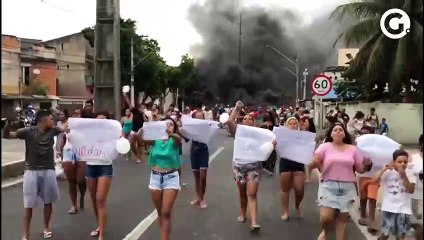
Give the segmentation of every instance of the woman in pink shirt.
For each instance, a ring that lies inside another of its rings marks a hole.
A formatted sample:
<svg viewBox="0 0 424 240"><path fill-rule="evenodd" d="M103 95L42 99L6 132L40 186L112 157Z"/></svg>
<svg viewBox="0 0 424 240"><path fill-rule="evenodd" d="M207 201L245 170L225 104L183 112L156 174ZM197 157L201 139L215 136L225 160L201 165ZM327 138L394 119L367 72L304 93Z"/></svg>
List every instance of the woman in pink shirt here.
<svg viewBox="0 0 424 240"><path fill-rule="evenodd" d="M325 240L332 225L336 219L336 240L345 240L345 226L348 220L349 212L356 196L356 186L355 188L356 178L354 172L363 173L369 170L372 165L370 160L363 158L357 149L352 143L351 137L342 123L337 122L327 131L325 142L318 147L314 155L310 168L320 168L322 174L319 188L318 201L320 208L320 221L324 232L317 238L320 240Z"/></svg>

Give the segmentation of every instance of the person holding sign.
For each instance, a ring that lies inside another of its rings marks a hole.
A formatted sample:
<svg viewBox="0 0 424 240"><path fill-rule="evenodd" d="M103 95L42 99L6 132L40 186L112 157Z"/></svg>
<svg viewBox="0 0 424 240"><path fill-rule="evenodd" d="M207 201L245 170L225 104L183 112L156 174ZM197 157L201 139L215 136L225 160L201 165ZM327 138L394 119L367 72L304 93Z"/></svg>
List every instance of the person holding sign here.
<svg viewBox="0 0 424 240"><path fill-rule="evenodd" d="M113 172L113 168L112 163L116 156L106 156L96 159L89 159L92 157L86 157L86 174L88 189L89 191L93 209L96 219L98 227L90 233L90 237L99 237L99 240L103 240L104 236L107 219L106 202L108 195L112 182ZM103 111L96 114L96 119L110 119L110 115L107 111ZM73 140L72 134L70 137L71 141ZM119 133L117 136L119 137ZM119 138L115 139L118 140Z"/></svg>
<svg viewBox="0 0 424 240"><path fill-rule="evenodd" d="M343 123L337 122L328 129L324 143L319 146L315 152L312 163L308 166L312 169L316 168L320 168L322 173L321 178L321 182L319 188L318 204L320 207L320 220L323 230L318 238L320 240L324 240L329 234L331 226L334 222L336 215L336 239L345 239L345 229L350 210L356 197L356 177L354 172L363 173L370 170L372 166L371 160L363 158L359 151L352 143L351 138Z"/></svg>
<svg viewBox="0 0 424 240"><path fill-rule="evenodd" d="M260 229L260 225L257 224L257 195L259 184L260 177L260 173L262 169L262 162L260 161L244 164L246 163L239 163L235 157L233 160L233 171L235 175L234 179L235 179L239 191L240 201L240 214L236 221L241 222L246 222L246 215L247 207L249 208L251 219L251 231L257 231ZM243 106L243 102L238 101L231 114L229 119L227 123L230 131L235 136L237 128L236 119L240 114ZM255 121L252 115L248 114L243 117L241 124L252 127L255 126Z"/></svg>
<svg viewBox="0 0 424 240"><path fill-rule="evenodd" d="M279 166L280 177L281 195L282 212L281 219L285 221L289 219L289 206L290 192L293 187L295 195L295 207L299 218L302 218L302 214L301 212L300 205L303 199L304 193L305 173L305 169L304 164L293 161L289 159L284 158L284 156L281 156ZM298 130L299 125L298 120L294 117L289 117L286 122L286 127L292 130Z"/></svg>
<svg viewBox="0 0 424 240"><path fill-rule="evenodd" d="M146 140L142 137L143 142L151 146L148 163L152 167L149 186L152 199L158 214L158 221L160 230L161 240L170 240L171 222L171 215L172 209L180 188L180 177L178 171L180 167L179 150L181 146L181 141L182 137L179 134L177 122L170 118L165 118L167 125L167 131L169 138L165 140Z"/></svg>
<svg viewBox="0 0 424 240"><path fill-rule="evenodd" d="M202 209L208 207L204 197L206 191L207 177L207 172L209 160L209 153L208 144L204 143L193 141L191 147L190 153L191 165L193 172L195 180L195 189L197 198L190 203L192 205L199 205ZM205 114L201 111L195 111L192 115L193 118L200 119L205 119Z"/></svg>

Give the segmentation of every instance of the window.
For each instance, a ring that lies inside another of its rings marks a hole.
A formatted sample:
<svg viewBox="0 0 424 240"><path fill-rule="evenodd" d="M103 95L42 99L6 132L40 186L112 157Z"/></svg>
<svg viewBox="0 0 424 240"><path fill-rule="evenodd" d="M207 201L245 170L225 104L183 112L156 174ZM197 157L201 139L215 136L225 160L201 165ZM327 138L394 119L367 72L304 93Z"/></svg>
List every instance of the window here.
<svg viewBox="0 0 424 240"><path fill-rule="evenodd" d="M62 42L61 47L62 53L64 49L64 46Z"/></svg>
<svg viewBox="0 0 424 240"><path fill-rule="evenodd" d="M25 86L29 86L30 84L30 67L28 66L23 66L23 72L22 70L23 74L22 79L24 87Z"/></svg>

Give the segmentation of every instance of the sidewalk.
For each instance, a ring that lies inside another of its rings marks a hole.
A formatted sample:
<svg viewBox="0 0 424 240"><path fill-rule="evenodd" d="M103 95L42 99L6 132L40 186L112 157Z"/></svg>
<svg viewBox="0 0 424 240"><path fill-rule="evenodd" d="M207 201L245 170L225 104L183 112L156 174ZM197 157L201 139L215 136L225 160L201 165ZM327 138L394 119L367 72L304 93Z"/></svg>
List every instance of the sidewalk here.
<svg viewBox="0 0 424 240"><path fill-rule="evenodd" d="M24 171L25 146L24 140L10 139L1 139L2 141L1 163L2 167L2 180L7 178L16 177L22 175Z"/></svg>

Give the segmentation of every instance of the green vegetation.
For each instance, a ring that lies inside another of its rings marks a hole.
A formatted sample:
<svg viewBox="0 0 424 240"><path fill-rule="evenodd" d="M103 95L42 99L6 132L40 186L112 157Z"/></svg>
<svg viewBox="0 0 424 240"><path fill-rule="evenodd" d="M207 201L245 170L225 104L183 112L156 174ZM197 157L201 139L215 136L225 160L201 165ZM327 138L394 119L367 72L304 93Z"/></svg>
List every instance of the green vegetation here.
<svg viewBox="0 0 424 240"><path fill-rule="evenodd" d="M355 92L367 100L371 101L383 99L387 99L393 102L400 102L404 96L407 102L422 102L423 96L423 71L422 67L423 59L423 0L364 0L362 1L357 1L339 6L331 14L330 19L339 20L346 16L354 17L357 20L341 34L338 40L343 39L347 46L358 45L362 46L357 56L350 62L350 66L344 74L345 79L355 80L355 83L345 83L338 85L335 91L339 93L348 91ZM400 39L394 40L387 37L383 34L380 28L380 20L385 11L393 8L397 8L401 9L407 13L411 20L411 28L409 33L404 37Z"/></svg>
<svg viewBox="0 0 424 240"><path fill-rule="evenodd" d="M141 36L136 33L136 21L129 19L121 19L121 47L120 51L121 55L121 77L122 85L129 85L131 78L131 39L133 39L134 47L134 78L135 92L145 92L143 102L149 97L154 100L157 99L162 99L168 95L170 91L175 92L178 88L180 93L193 84L193 75L195 67L194 60L187 55L182 56L180 65L175 67L167 65L163 58L160 55L160 47L156 40ZM94 27L82 29L84 36L89 42L91 46L94 46Z"/></svg>

